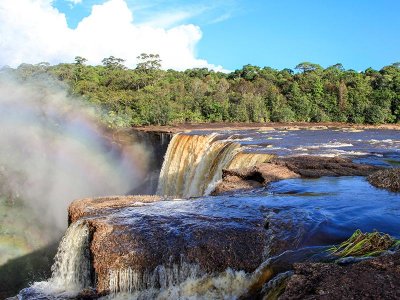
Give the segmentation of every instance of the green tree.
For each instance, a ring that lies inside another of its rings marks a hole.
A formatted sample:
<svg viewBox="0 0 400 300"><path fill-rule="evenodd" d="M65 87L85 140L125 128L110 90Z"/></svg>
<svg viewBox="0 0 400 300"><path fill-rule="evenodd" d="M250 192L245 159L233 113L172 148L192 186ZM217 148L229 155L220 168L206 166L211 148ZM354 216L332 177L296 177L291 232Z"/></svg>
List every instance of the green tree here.
<svg viewBox="0 0 400 300"><path fill-rule="evenodd" d="M122 64L126 61L125 60L121 58L117 58L113 56L109 56L111 57L105 58L102 61L103 66L104 66L109 69L115 70L116 69L123 70L127 68Z"/></svg>
<svg viewBox="0 0 400 300"><path fill-rule="evenodd" d="M322 70L322 67L319 65L314 63L308 62L303 62L299 64L295 67L295 69L300 71L304 73L317 70Z"/></svg>
<svg viewBox="0 0 400 300"><path fill-rule="evenodd" d="M160 58L159 54L149 54L143 53L138 56L137 57L138 62L136 68L138 70L145 71L158 70L161 68L161 64L162 60Z"/></svg>

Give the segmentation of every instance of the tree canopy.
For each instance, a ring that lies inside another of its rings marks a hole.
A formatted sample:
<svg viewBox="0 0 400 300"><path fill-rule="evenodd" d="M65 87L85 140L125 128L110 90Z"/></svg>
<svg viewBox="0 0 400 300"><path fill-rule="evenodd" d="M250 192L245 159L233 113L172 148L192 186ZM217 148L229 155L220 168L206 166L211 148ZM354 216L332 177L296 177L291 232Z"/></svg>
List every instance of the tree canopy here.
<svg viewBox="0 0 400 300"><path fill-rule="evenodd" d="M340 62L325 69L319 65L309 62L302 62L295 67L296 73L291 69L278 70L268 67L245 65L243 68L227 74L203 68L196 68L183 71L161 70L161 58L156 54L143 54L139 56L136 68L130 69L124 66L124 59L111 56L102 60L103 65L97 66L86 65L86 58L77 56L74 63L53 65L42 63L36 65L24 64L15 69L3 68L1 72L12 72L22 80L48 74L66 83L71 94L82 97L86 101L97 107L102 120L110 127L127 127L135 125L168 124L190 122L288 122L294 121L319 122L386 123L400 122L400 68L398 62L378 70L369 68L362 72L345 70Z"/></svg>

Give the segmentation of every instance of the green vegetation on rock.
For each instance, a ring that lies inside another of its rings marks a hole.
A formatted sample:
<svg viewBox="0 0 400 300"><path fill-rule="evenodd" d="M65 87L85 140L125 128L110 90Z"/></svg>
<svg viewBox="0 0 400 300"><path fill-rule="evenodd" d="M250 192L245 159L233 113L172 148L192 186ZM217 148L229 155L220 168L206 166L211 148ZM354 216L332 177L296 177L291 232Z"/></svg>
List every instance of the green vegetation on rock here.
<svg viewBox="0 0 400 300"><path fill-rule="evenodd" d="M15 69L3 68L2 73L9 72L22 80L42 77L48 74L66 83L71 95L78 96L97 107L102 120L110 127L127 127L135 125L160 125L190 122L288 122L294 121L313 122L386 123L400 123L400 68L398 64L389 65L378 71L370 68L362 72L351 70L345 70L341 64L336 64L325 69L318 65L308 62L301 63L295 68L296 72L290 69L277 70L272 68L249 65L228 74L201 68L190 69L185 71L161 70L162 60L157 54L140 54L136 69L129 69L124 66L124 60L113 56L103 59L103 65L97 66L86 65L86 58L77 56L74 63L51 66L47 63L41 63L36 65L24 64Z"/></svg>
<svg viewBox="0 0 400 300"><path fill-rule="evenodd" d="M328 250L332 254L341 257L350 257L348 256L361 257L376 256L386 251L395 246L400 245L400 241L393 238L390 235L378 232L367 233L363 233L359 230L356 230L350 238L342 243L338 246L334 246Z"/></svg>

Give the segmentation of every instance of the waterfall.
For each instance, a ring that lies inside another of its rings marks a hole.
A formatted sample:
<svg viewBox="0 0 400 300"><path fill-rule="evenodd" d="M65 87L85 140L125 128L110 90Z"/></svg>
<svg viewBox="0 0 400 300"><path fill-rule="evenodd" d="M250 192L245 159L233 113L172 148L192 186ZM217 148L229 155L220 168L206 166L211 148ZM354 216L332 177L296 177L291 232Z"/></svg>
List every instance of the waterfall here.
<svg viewBox="0 0 400 300"><path fill-rule="evenodd" d="M228 269L220 274L211 274L194 277L188 277L183 281L177 284L171 285L164 287L152 287L142 290L138 290L113 293L103 298L106 300L140 300L155 299L159 300L178 299L182 300L185 299L239 299L241 295L245 295L250 283L250 275L242 271L236 271Z"/></svg>
<svg viewBox="0 0 400 300"><path fill-rule="evenodd" d="M86 287L90 286L91 280L90 272L91 268L90 262L89 243L89 227L81 221L77 221L70 226L67 231L60 244L55 258L55 262L52 268L52 274L51 281L58 286L71 287L71 289L80 290Z"/></svg>
<svg viewBox="0 0 400 300"><path fill-rule="evenodd" d="M178 285L186 280L196 278L203 275L198 265L182 262L179 264L173 264L169 266L165 266L161 265L157 267L152 271L139 272L130 268L115 270L110 270L109 285L109 289L112 294L121 293L132 293L140 291L151 290L166 289Z"/></svg>
<svg viewBox="0 0 400 300"><path fill-rule="evenodd" d="M270 267L269 260L252 273L247 273L243 271L236 271L229 268L221 273L206 274L199 272L198 266L190 264L183 266L183 270L180 273L176 267L170 268L158 267L151 273L142 274L130 269L126 269L110 272L110 276L109 287L111 294L103 298L109 300L128 300L157 299L161 300L174 299L239 299L244 296L261 288L265 281L268 281L274 274Z"/></svg>
<svg viewBox="0 0 400 300"><path fill-rule="evenodd" d="M45 282L36 282L30 287L37 292L45 294L69 296L74 296L84 289L90 287L91 283L91 268L89 244L89 236L90 234L88 226L82 221L78 221L70 225L60 243L57 253L55 257L55 261L52 267L52 277Z"/></svg>
<svg viewBox="0 0 400 300"><path fill-rule="evenodd" d="M294 262L315 261L316 256L326 252L327 247L307 247L294 250L288 250L267 259L263 262L252 272L239 271L228 268L223 272L209 273L201 272L199 265L185 263L182 257L179 265L174 264L168 267L159 266L151 272L139 272L128 268L111 271L109 279L109 289L111 294L101 299L108 300L136 300L155 299L159 300L178 299L253 299L260 297L260 291L268 297L262 299L276 299L282 283L294 273L290 271Z"/></svg>
<svg viewBox="0 0 400 300"><path fill-rule="evenodd" d="M168 147L160 174L158 186L156 194L183 197L196 197L206 195L212 192L216 184L222 177L222 169L232 169L252 166L270 159L271 155L259 153L245 153L243 147L238 143L233 140L225 139L224 141L218 133L213 133L208 135L200 135L176 134L172 139Z"/></svg>

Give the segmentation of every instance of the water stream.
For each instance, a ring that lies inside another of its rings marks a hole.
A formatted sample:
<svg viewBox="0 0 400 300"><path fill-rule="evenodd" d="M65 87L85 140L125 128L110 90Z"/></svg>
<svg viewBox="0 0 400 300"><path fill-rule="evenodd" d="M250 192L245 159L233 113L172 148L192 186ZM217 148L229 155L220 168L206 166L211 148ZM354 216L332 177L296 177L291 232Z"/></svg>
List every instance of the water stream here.
<svg viewBox="0 0 400 300"><path fill-rule="evenodd" d="M291 179L273 183L266 187L227 196L209 197L207 193L212 185L220 179L222 168L244 167L268 160L273 155L303 155L307 154L350 157L355 161L390 167L400 163L400 137L397 131L376 130L351 132L344 130L335 129L318 131L271 131L265 132L253 131L212 134L196 133L175 135L168 148L160 175L158 194L182 197L198 197L195 199L157 202L126 209L118 222L121 226L125 223L150 237L153 231L164 230L173 236L185 235L189 236L198 228L218 228L219 224L228 224L234 231L261 223L269 231L267 224L277 225L283 232L271 232L271 239L288 240L292 245L286 252L273 256L267 246L260 255L264 262L253 272L247 273L242 270L228 269L222 272L208 273L201 270L197 264L189 261L184 256L179 263L164 262L153 270L140 271L129 268L110 270L109 283L110 294L106 299L236 299L247 295L262 280L289 270L292 262L299 261L316 261L330 258L323 254L327 247L347 239L356 229L385 232L400 239L400 197L398 193L393 193L371 186L364 177L325 177L317 179ZM88 242L89 232L83 222L71 225L60 245L53 270L53 275L47 282L37 283L20 294L21 299L36 299L40 297L66 297L93 285Z"/></svg>

